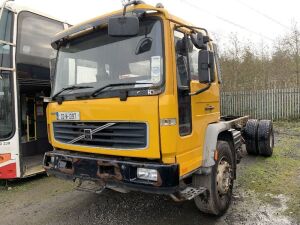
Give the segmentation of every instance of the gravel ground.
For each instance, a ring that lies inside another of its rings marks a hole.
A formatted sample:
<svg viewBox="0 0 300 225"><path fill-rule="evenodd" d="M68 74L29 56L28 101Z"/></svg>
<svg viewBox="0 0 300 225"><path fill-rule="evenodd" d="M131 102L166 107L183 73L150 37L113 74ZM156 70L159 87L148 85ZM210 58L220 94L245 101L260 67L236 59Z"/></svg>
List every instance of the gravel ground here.
<svg viewBox="0 0 300 225"><path fill-rule="evenodd" d="M287 214L289 202L289 196L283 194L277 195L270 193L262 193L273 201L266 201L261 195L245 185L243 179L244 172L256 163L255 157L246 156L242 161L238 169L238 179L235 185L233 203L229 210L223 217L218 218L200 213L196 208L193 201L181 203L175 203L168 196L153 195L133 192L126 194L122 194L111 191L106 191L100 195L91 193L81 192L74 190L72 182L68 182L43 175L21 180L10 182L8 190L3 187L0 191L0 225L6 225L47 224L51 225L68 224L76 225L83 224L101 224L105 225L128 224L138 225L159 224L184 224L188 225L199 224L204 224L208 225L213 224L219 225L228 224L273 224L277 225L294 224L300 224L296 217ZM282 129L277 135L277 141L279 136L289 131L287 129ZM300 210L300 207L294 210Z"/></svg>

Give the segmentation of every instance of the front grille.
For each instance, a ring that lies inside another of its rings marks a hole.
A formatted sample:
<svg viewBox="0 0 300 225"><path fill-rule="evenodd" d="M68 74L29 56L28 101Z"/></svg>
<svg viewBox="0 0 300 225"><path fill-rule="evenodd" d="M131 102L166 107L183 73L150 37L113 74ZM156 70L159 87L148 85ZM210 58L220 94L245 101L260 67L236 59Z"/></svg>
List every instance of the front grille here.
<svg viewBox="0 0 300 225"><path fill-rule="evenodd" d="M81 145L95 147L111 148L126 149L130 149L145 148L147 145L147 127L146 123L122 122L57 122L53 122L54 135L55 139L60 142L70 144L77 145Z"/></svg>

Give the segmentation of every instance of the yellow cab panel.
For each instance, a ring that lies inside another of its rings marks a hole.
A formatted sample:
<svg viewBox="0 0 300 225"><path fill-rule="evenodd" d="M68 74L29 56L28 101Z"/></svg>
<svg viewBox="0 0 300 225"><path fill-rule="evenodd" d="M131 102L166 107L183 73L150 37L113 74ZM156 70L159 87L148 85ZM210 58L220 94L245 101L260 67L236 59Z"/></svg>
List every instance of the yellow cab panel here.
<svg viewBox="0 0 300 225"><path fill-rule="evenodd" d="M52 133L52 145L56 148L100 154L137 157L152 158L160 158L159 143L159 129L157 121L158 121L158 96L148 96L144 97L128 98L127 102L122 102L119 98L73 101L67 101L60 105L58 104L49 104L48 110L50 113L48 121L51 124L55 123L57 119L57 112L80 112L80 122L90 121L109 122L137 122L146 123L148 132L146 139L147 143L146 146L139 149L129 149L129 150L110 147L105 148L80 145L72 144L65 144L60 142L55 139L53 132ZM145 104L140 104L140 101L147 103Z"/></svg>

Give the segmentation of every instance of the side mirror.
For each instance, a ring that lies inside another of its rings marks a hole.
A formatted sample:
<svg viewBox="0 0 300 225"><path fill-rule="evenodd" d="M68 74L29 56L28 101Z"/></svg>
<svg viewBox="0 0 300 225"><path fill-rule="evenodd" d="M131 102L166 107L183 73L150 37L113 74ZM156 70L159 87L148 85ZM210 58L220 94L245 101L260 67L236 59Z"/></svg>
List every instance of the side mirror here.
<svg viewBox="0 0 300 225"><path fill-rule="evenodd" d="M210 51L206 50L200 50L198 54L198 68L199 82L202 83L210 83L214 81L216 79L214 78L215 70L214 53Z"/></svg>
<svg viewBox="0 0 300 225"><path fill-rule="evenodd" d="M210 40L209 37L204 35L200 32L199 33L195 33L190 35L192 42L196 48L200 49L207 50L207 44Z"/></svg>
<svg viewBox="0 0 300 225"><path fill-rule="evenodd" d="M110 36L121 37L136 36L139 32L139 21L138 17L134 16L120 16L122 17L117 17L109 18L108 25L108 35Z"/></svg>

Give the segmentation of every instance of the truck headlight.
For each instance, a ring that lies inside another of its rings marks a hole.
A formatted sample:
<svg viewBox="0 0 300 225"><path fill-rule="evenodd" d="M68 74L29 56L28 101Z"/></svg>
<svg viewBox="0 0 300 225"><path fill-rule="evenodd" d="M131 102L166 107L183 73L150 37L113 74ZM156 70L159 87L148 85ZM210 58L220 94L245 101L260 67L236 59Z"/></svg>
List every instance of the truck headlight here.
<svg viewBox="0 0 300 225"><path fill-rule="evenodd" d="M158 171L154 169L141 168L137 168L137 178L145 180L156 181L157 181L158 175Z"/></svg>

